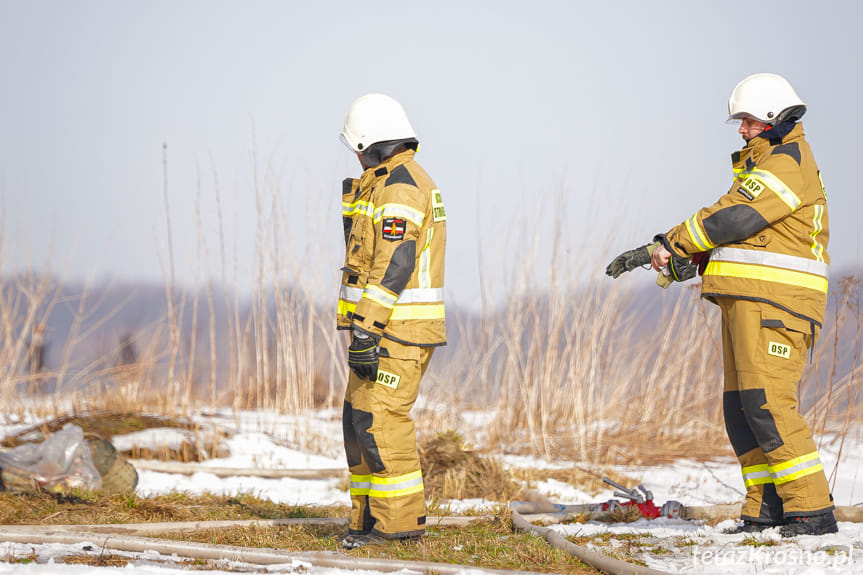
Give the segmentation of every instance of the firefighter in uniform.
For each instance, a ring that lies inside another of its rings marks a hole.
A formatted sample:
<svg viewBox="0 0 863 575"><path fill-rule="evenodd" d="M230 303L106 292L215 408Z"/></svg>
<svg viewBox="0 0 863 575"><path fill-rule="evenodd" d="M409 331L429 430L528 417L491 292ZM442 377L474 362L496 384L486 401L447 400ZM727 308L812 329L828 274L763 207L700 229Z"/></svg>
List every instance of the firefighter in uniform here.
<svg viewBox="0 0 863 575"><path fill-rule="evenodd" d="M446 216L440 193L431 178L414 159L419 144L401 104L384 94L368 94L354 101L347 114L341 139L357 155L364 170L359 179L346 179L343 184L343 217L346 253L338 304L338 328L352 332L347 361L351 370L343 408L344 445L351 475L350 490L352 508L348 535L341 541L344 548L353 548L387 539L419 539L425 532L425 499L414 425L409 413L417 397L419 384L436 347L446 344L443 292Z"/></svg>
<svg viewBox="0 0 863 575"><path fill-rule="evenodd" d="M806 421L797 410L796 387L823 322L828 286L828 223L826 197L819 171L799 120L807 109L789 83L779 75L762 73L747 77L736 86L729 100L729 120L739 121L745 146L732 155L734 179L731 189L714 204L700 210L684 222L653 239L655 243L622 254L608 266L607 274L615 277L645 262L679 280L694 276L696 267L703 273L702 295L721 308L724 379L723 406L727 434L741 466L746 495L742 512L743 523L734 531L754 532L779 525L782 536L837 532L832 498L819 455Z"/></svg>

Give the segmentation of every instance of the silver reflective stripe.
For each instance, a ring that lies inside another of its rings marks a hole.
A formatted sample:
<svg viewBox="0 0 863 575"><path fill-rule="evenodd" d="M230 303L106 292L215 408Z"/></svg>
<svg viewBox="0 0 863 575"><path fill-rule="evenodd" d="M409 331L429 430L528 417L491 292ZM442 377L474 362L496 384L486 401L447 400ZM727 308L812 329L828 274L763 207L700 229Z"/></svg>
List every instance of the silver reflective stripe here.
<svg viewBox="0 0 863 575"><path fill-rule="evenodd" d="M772 472L771 475L777 483L783 483L797 478L796 475L799 474L802 476L807 474L800 474L800 472L810 468L821 466L821 462L820 457L816 457L810 460L802 462L777 472ZM785 478L790 476L795 476L786 480Z"/></svg>
<svg viewBox="0 0 863 575"><path fill-rule="evenodd" d="M443 288L411 288L402 291L397 301L397 304L430 303L434 303L443 302Z"/></svg>
<svg viewBox="0 0 863 575"><path fill-rule="evenodd" d="M363 297L375 302L390 309L394 306L397 299L397 296L386 291L382 288L372 284L367 284L363 293Z"/></svg>
<svg viewBox="0 0 863 575"><path fill-rule="evenodd" d="M372 486L370 481L351 481L350 486L351 489L368 489Z"/></svg>
<svg viewBox="0 0 863 575"><path fill-rule="evenodd" d="M419 262L419 267L418 282L421 288L430 288L431 284L430 265L430 261L431 253L430 249L434 233L434 227L428 229L426 243L420 255ZM442 297L438 300L442 302Z"/></svg>
<svg viewBox="0 0 863 575"><path fill-rule="evenodd" d="M396 304L431 303L438 303L444 301L444 292L443 288L413 288L403 290L397 300ZM343 300L355 303L359 302L364 290L360 288L342 285L340 288L339 298Z"/></svg>
<svg viewBox="0 0 863 575"><path fill-rule="evenodd" d="M349 286L343 285L340 288L339 298L350 302L357 303L362 296L363 292L362 288L353 287Z"/></svg>
<svg viewBox="0 0 863 575"><path fill-rule="evenodd" d="M421 475L416 477L399 483L391 484L379 483L375 481L375 477L372 478L373 490L381 492L396 491L424 484L423 483L423 479Z"/></svg>
<svg viewBox="0 0 863 575"><path fill-rule="evenodd" d="M377 223L384 217L399 217L404 218L414 223L417 227L421 227L424 220L424 214L420 211L408 206L400 204L390 203L382 206L374 210L373 220Z"/></svg>
<svg viewBox="0 0 863 575"><path fill-rule="evenodd" d="M773 477L769 470L765 469L766 470L760 471L752 472L744 474L743 475L744 482L751 481L757 479L761 479Z"/></svg>
<svg viewBox="0 0 863 575"><path fill-rule="evenodd" d="M753 169L750 174L759 179L768 186L775 193L794 211L801 205L801 201L797 195L783 182L777 177L769 171L757 169Z"/></svg>
<svg viewBox="0 0 863 575"><path fill-rule="evenodd" d="M716 247L711 251L710 261L723 261L767 266L807 273L828 278L829 265L825 262L820 262L812 259L778 253L727 247Z"/></svg>

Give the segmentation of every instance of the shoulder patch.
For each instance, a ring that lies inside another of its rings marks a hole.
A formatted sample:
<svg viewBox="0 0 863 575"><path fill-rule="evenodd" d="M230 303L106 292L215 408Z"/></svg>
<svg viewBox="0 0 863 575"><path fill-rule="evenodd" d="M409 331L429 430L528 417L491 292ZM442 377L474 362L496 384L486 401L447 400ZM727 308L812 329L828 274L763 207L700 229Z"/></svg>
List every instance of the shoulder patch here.
<svg viewBox="0 0 863 575"><path fill-rule="evenodd" d="M741 153L740 151L734 151L731 156L733 164L734 163L736 163L740 161Z"/></svg>
<svg viewBox="0 0 863 575"><path fill-rule="evenodd" d="M399 165L391 172L385 183L386 186L397 184L405 184L417 187L417 185L407 168L403 165Z"/></svg>
<svg viewBox="0 0 863 575"><path fill-rule="evenodd" d="M442 198L440 191L437 189L433 189L431 193L432 195L432 201L433 221L435 222L446 221L446 216Z"/></svg>
<svg viewBox="0 0 863 575"><path fill-rule="evenodd" d="M790 143L779 145L774 148L771 155L784 154L792 157L799 166L801 162L801 155L798 143L796 142L790 142Z"/></svg>
<svg viewBox="0 0 863 575"><path fill-rule="evenodd" d="M398 241L404 239L406 228L406 220L403 218L390 217L392 218L383 218L382 223L382 238L391 241Z"/></svg>

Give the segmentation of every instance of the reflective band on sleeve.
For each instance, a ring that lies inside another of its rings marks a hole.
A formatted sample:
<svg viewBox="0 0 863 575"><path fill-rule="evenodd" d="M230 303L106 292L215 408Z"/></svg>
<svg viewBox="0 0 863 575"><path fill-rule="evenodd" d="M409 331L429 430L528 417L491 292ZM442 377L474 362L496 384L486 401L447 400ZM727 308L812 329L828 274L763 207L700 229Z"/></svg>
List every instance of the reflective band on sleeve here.
<svg viewBox="0 0 863 575"><path fill-rule="evenodd" d="M444 301L444 292L443 288L410 288L402 290L395 305L421 303L440 303ZM340 286L339 298L348 302L357 303L363 295L364 289L345 285Z"/></svg>
<svg viewBox="0 0 863 575"><path fill-rule="evenodd" d="M721 247L714 249L704 273L705 276L721 276L768 281L811 289L824 293L828 292L828 267L826 263L790 255L736 248Z"/></svg>
<svg viewBox="0 0 863 575"><path fill-rule="evenodd" d="M817 237L823 230L823 226L822 219L825 211L823 205L814 204L813 231L809 234L813 242L811 249L812 252L815 256L817 261L824 262L824 246L818 241Z"/></svg>
<svg viewBox="0 0 863 575"><path fill-rule="evenodd" d="M340 286L339 298L354 303L358 302L361 297L364 289L345 285Z"/></svg>
<svg viewBox="0 0 863 575"><path fill-rule="evenodd" d="M372 217L375 212L374 203L360 200L355 202L343 202L342 211L343 216L348 217L352 216L356 214L360 214Z"/></svg>
<svg viewBox="0 0 863 575"><path fill-rule="evenodd" d="M368 493L369 497L386 498L390 498L423 492L424 486L421 471L417 471L407 474L390 478L384 478L373 476L369 479L371 487Z"/></svg>
<svg viewBox="0 0 863 575"><path fill-rule="evenodd" d="M772 191L794 212L801 204L801 200L784 182L769 171L755 168L751 170L741 172L740 176L745 180L747 178L754 178L763 184Z"/></svg>
<svg viewBox="0 0 863 575"><path fill-rule="evenodd" d="M350 495L368 495L371 487L372 475L356 475L352 474L350 480Z"/></svg>
<svg viewBox="0 0 863 575"><path fill-rule="evenodd" d="M421 288L430 288L431 284L430 269L430 260L431 246L434 233L434 228L429 228L427 232L427 241L420 255L419 264L418 283ZM442 296L441 298L437 301L442 301Z"/></svg>
<svg viewBox="0 0 863 575"><path fill-rule="evenodd" d="M367 284L363 292L363 298L366 298L389 309L393 308L398 297L375 285Z"/></svg>
<svg viewBox="0 0 863 575"><path fill-rule="evenodd" d="M713 248L715 246L709 240L707 235L698 221L696 213L686 221L686 228L689 234L691 240L699 249L699 251L707 251Z"/></svg>
<svg viewBox="0 0 863 575"><path fill-rule="evenodd" d="M413 223L418 227L421 227L424 220L424 213L407 205L392 203L387 203L374 210L373 222L377 223L385 217L396 217L403 218Z"/></svg>
<svg viewBox="0 0 863 575"><path fill-rule="evenodd" d="M761 484L773 483L773 479L769 470L768 464L760 464L741 468L745 486L748 487Z"/></svg>
<svg viewBox="0 0 863 575"><path fill-rule="evenodd" d="M775 483L780 484L786 483L817 472L823 470L823 467L818 452L816 451L770 467L770 471Z"/></svg>
<svg viewBox="0 0 863 575"><path fill-rule="evenodd" d="M337 315L344 316L351 314L355 311L357 303L355 302L347 301L343 299L339 299L338 304L337 311Z"/></svg>

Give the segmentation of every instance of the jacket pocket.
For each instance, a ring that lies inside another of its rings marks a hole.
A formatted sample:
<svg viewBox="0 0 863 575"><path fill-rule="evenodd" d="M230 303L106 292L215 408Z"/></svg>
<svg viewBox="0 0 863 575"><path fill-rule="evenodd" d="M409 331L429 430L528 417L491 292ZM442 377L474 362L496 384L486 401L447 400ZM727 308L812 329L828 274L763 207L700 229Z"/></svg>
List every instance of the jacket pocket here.
<svg viewBox="0 0 863 575"><path fill-rule="evenodd" d="M346 265L351 268L359 270L363 270L367 268L371 258L373 239L371 235L373 232L371 224L368 217L361 217L354 220L349 235L347 244Z"/></svg>
<svg viewBox="0 0 863 575"><path fill-rule="evenodd" d="M770 244L772 237L772 233L768 229L764 229L745 239L738 242L737 243L758 248L765 248Z"/></svg>

